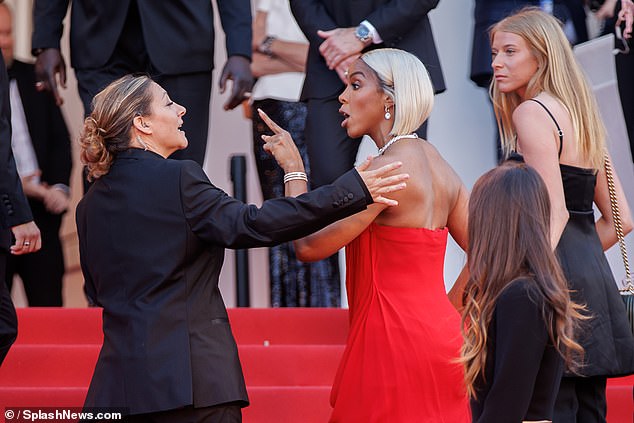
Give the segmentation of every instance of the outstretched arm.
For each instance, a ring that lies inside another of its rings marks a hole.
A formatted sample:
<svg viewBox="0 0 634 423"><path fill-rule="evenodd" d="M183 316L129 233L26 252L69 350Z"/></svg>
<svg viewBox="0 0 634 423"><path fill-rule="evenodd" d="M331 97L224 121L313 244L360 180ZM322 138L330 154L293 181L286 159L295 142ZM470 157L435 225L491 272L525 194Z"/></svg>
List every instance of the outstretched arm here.
<svg viewBox="0 0 634 423"><path fill-rule="evenodd" d="M370 171L372 161L369 159L357 168L362 180L372 196L374 202L366 210L332 224L318 232L298 240L294 241L297 257L302 261L317 261L333 254L359 235L376 217L385 207L397 205L399 203L383 195L406 188L404 182L409 176L405 174L392 175L393 171L401 166L400 162L392 163ZM264 149L274 155L285 172L296 171L293 167L294 161L289 165L287 160L280 161L278 151L284 151L285 146L294 145L289 133L280 127L263 112L259 111L261 117L273 132L273 136L262 136L266 143ZM295 197L307 192L307 181L299 179L285 182L285 192L287 196Z"/></svg>

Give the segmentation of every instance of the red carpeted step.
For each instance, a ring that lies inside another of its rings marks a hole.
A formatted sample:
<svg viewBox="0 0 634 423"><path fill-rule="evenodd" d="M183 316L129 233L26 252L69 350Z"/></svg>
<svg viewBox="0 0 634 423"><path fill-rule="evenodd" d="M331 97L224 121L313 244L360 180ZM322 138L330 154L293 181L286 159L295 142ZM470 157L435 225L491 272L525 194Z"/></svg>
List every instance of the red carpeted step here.
<svg viewBox="0 0 634 423"><path fill-rule="evenodd" d="M330 387L317 386L315 387L249 387L248 389L251 405L243 410L243 417L244 423L323 423L327 422L331 412L331 408L329 404Z"/></svg>
<svg viewBox="0 0 634 423"><path fill-rule="evenodd" d="M345 344L348 331L348 311L344 309L322 308L276 308L260 309L234 308L228 310L233 332L238 344L257 344L261 345L266 341L272 345L283 344Z"/></svg>
<svg viewBox="0 0 634 423"><path fill-rule="evenodd" d="M81 407L87 394L87 386L83 387L12 387L0 386L0 404L4 412L4 407Z"/></svg>
<svg viewBox="0 0 634 423"><path fill-rule="evenodd" d="M329 403L330 387L318 386L314 387L249 387L249 396L251 405L243 410L244 423L323 423L327 421L331 411ZM3 407L81 407L88 388L58 388L44 387L36 388L14 387L0 387L0 403Z"/></svg>
<svg viewBox="0 0 634 423"><path fill-rule="evenodd" d="M247 384L251 386L309 386L318 385L329 386L332 382L344 347L340 345L290 345L270 346L240 345L239 351ZM99 352L100 345L48 345L38 344L30 345L18 344L11 349L0 371L0 386L14 386L25 387L34 386L53 387L58 386L62 387L85 386L89 384Z"/></svg>
<svg viewBox="0 0 634 423"><path fill-rule="evenodd" d="M101 308L30 308L17 308L18 322L18 337L15 344L101 344L103 339L101 323Z"/></svg>
<svg viewBox="0 0 634 423"><path fill-rule="evenodd" d="M16 344L10 350L3 364L0 368L0 386L7 387L11 386L22 387L87 387L91 379L92 374L100 349L100 345L69 345L65 344L59 345L34 344L30 345Z"/></svg>
<svg viewBox="0 0 634 423"><path fill-rule="evenodd" d="M292 422L313 423L327 421L330 411L328 400L331 384L343 350L348 328L347 310L335 309L229 309L229 315L238 344L252 405L244 411L245 423ZM79 407L83 402L102 340L100 309L27 308L18 310L20 328L18 339L0 370L0 406ZM608 380L608 423L631 422L634 411L632 392L634 376Z"/></svg>
<svg viewBox="0 0 634 423"><path fill-rule="evenodd" d="M282 308L262 309L237 308L228 310L234 336L239 344L260 344L269 343L273 345L280 344L345 344L348 328L348 312L344 309L320 308ZM101 344L103 337L101 329L101 308L18 308L19 330L17 343L70 344Z"/></svg>
<svg viewBox="0 0 634 423"><path fill-rule="evenodd" d="M265 347L249 345L239 345L239 352L247 386L312 386L317 385L328 386L332 384L336 370L344 349L344 345L286 345Z"/></svg>

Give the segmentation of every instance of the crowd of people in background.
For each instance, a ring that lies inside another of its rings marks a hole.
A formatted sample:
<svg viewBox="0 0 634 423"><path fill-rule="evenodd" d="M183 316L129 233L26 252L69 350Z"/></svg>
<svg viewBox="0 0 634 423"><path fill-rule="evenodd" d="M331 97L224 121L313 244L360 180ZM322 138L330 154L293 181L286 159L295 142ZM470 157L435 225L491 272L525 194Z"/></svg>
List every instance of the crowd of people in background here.
<svg viewBox="0 0 634 423"><path fill-rule="evenodd" d="M0 0L0 228L0 365L16 337L17 321L9 290L15 273L23 280L30 306L62 306L64 262L59 234L63 213L73 209L70 203L70 136L60 109L67 70L60 43L64 19L71 3L71 63L76 75L85 118L80 143L86 191L76 210L81 268L89 304L103 308L104 341L86 399L86 408L125 407L130 422L166 421L239 422L248 398L236 346L218 284L225 249L268 246L272 306L341 306L339 251L345 248L350 333L331 393L331 422L440 421L484 423L498 421L606 422L606 379L634 373L634 336L604 251L618 242L607 178L606 132L593 94L573 54L572 45L589 39L581 0L475 0L471 79L489 92L499 134L499 165L479 178L471 193L427 137L427 122L436 96L446 89L429 18L439 0L255 0L217 0L217 8L226 38L227 61L219 75L220 92L230 89L225 111L241 105L252 122L253 150L264 201L260 207L236 201L212 184L203 171L209 125L215 30L212 2L126 0L121 2L33 1L33 65L14 59L11 10ZM615 36L619 93L634 154L634 84L630 53L634 7L632 0L607 0L587 5ZM467 263L448 294L444 289L443 266L448 235L467 253ZM611 201L618 201L624 233L633 230L632 214L617 174ZM354 168L360 142L365 135L375 143L377 154Z"/></svg>

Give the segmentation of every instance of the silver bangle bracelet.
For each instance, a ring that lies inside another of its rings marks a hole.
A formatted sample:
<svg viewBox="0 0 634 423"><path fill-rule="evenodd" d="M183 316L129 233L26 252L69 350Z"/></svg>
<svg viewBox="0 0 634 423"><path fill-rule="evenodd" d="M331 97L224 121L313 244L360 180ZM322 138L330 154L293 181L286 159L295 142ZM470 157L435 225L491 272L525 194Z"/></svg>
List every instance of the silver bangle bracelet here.
<svg viewBox="0 0 634 423"><path fill-rule="evenodd" d="M283 178L283 182L286 183L293 180L302 180L306 182L308 181L307 176L305 172L290 172L285 174Z"/></svg>

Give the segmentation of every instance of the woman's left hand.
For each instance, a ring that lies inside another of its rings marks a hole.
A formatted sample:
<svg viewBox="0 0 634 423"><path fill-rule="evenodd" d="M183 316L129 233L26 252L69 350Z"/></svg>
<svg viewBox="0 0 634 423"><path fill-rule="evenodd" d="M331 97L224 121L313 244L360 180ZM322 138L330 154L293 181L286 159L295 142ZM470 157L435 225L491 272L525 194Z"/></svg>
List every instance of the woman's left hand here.
<svg viewBox="0 0 634 423"><path fill-rule="evenodd" d="M300 154L290 134L276 123L262 110L258 108L258 113L262 119L272 131L274 135L262 135L262 138L265 143L263 149L273 156L285 173L292 172L304 172L304 165Z"/></svg>

